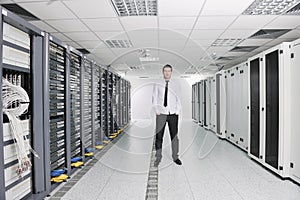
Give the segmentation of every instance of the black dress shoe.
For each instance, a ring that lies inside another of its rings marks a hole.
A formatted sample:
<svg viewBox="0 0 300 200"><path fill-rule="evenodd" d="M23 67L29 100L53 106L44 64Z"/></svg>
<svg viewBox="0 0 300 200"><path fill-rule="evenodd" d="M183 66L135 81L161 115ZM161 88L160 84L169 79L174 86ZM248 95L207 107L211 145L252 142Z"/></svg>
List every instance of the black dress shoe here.
<svg viewBox="0 0 300 200"><path fill-rule="evenodd" d="M177 159L173 161L178 165L182 165L182 164L181 160Z"/></svg>

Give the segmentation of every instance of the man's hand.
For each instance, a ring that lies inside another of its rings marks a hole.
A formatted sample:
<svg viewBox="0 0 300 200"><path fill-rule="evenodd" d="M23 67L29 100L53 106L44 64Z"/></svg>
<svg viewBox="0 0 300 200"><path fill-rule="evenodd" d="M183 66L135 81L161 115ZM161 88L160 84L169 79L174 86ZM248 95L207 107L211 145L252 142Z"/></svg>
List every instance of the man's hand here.
<svg viewBox="0 0 300 200"><path fill-rule="evenodd" d="M160 115L162 113L157 112L156 115Z"/></svg>

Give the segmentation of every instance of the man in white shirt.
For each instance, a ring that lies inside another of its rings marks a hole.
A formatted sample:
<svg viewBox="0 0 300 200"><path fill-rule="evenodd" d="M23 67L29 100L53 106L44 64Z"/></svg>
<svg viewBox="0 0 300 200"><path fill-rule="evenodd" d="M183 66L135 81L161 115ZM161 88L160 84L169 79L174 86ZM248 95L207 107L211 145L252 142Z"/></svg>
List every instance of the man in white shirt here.
<svg viewBox="0 0 300 200"><path fill-rule="evenodd" d="M156 114L156 136L155 143L156 155L156 159L154 164L157 168L161 160L162 156L162 145L164 132L166 123L168 123L170 135L172 142L171 141L172 147L172 156L173 160L176 164L181 165L182 163L178 157L179 146L178 135L178 122L179 114L181 110L181 105L179 100L178 95L180 89L179 85L175 80L171 80L172 72L172 66L168 64L163 67L163 71L164 79L158 83L154 84L153 90L152 101Z"/></svg>

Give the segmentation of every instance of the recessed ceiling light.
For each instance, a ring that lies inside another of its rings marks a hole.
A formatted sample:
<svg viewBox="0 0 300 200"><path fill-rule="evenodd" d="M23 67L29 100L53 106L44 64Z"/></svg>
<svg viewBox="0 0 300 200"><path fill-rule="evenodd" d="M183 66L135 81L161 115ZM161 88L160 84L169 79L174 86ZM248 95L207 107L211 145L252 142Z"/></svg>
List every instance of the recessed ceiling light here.
<svg viewBox="0 0 300 200"><path fill-rule="evenodd" d="M106 42L110 48L129 48L133 46L130 40L106 40Z"/></svg>
<svg viewBox="0 0 300 200"><path fill-rule="evenodd" d="M157 14L157 0L111 0L118 15L121 16L156 16Z"/></svg>
<svg viewBox="0 0 300 200"><path fill-rule="evenodd" d="M286 33L290 31L292 29L262 29L258 31L249 37L249 38L262 39L267 39L271 38L275 39Z"/></svg>
<svg viewBox="0 0 300 200"><path fill-rule="evenodd" d="M218 47L234 46L235 46L241 42L243 40L241 39L218 39L214 41L211 46Z"/></svg>
<svg viewBox="0 0 300 200"><path fill-rule="evenodd" d="M256 0L241 14L246 15L278 15L283 14L289 11L290 9L295 7L300 1L300 0ZM289 13L286 14L292 14L293 12Z"/></svg>
<svg viewBox="0 0 300 200"><path fill-rule="evenodd" d="M238 46L230 50L232 52L250 52L258 48L260 46Z"/></svg>

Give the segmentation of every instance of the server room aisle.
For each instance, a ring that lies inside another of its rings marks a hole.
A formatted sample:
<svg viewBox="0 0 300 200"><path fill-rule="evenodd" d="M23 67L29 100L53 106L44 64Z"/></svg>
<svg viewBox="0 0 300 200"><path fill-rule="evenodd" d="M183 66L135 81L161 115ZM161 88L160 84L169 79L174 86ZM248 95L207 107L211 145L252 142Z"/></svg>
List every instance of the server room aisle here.
<svg viewBox="0 0 300 200"><path fill-rule="evenodd" d="M180 124L179 138L180 140L180 153L183 165L179 166L172 162L171 157L171 151L169 134L167 128L164 137L163 154L163 158L158 168L158 199L176 199L227 200L235 200L239 199L244 200L250 199L263 200L274 200L278 199L293 200L299 199L300 195L300 187L288 180L283 181L248 158L247 154L228 142L218 139L212 132L207 131L190 120L182 120ZM148 179L148 175L151 159L151 152L153 144L154 123L151 121L142 120L133 122L132 126L128 128L125 134L100 158L96 156L99 160L63 197L64 200L82 199L120 199L124 200L129 199L145 199Z"/></svg>

